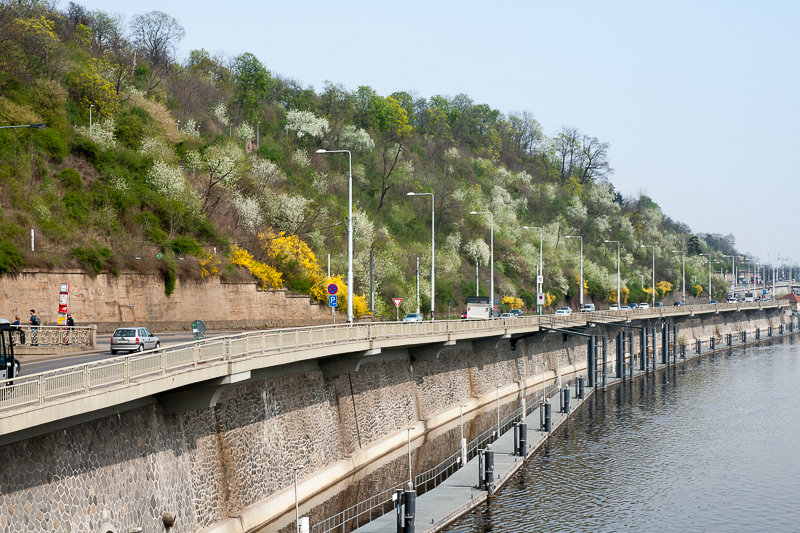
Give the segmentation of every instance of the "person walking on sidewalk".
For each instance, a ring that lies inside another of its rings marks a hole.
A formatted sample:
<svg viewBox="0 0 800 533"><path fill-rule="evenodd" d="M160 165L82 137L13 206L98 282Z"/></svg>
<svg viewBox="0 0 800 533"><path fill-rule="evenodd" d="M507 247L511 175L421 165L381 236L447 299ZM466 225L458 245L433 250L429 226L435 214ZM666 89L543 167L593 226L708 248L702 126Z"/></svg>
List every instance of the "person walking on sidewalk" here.
<svg viewBox="0 0 800 533"><path fill-rule="evenodd" d="M35 309L30 309L30 315L29 323L31 327L31 346L38 346L38 327L41 323L41 319L36 315Z"/></svg>
<svg viewBox="0 0 800 533"><path fill-rule="evenodd" d="M70 343L70 339L72 335L72 330L69 328L73 328L75 324L71 314L68 313L67 316L66 321L66 325L68 328L66 332L66 342L65 344L69 345Z"/></svg>
<svg viewBox="0 0 800 533"><path fill-rule="evenodd" d="M25 331L21 327L21 319L19 315L15 315L15 321L11 325L15 327L13 328L18 334L19 344L25 344Z"/></svg>

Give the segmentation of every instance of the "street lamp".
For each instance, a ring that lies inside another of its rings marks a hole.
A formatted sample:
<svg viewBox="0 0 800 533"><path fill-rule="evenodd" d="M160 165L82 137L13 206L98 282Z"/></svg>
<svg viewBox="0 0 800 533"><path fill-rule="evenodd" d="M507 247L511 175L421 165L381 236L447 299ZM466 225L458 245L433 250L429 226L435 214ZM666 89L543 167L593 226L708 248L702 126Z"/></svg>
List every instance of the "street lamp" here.
<svg viewBox="0 0 800 533"><path fill-rule="evenodd" d="M583 277L583 261L582 240L582 236L565 236L566 239L571 239L575 238L580 239L580 276L579 297L581 311L583 308L583 288L584 284Z"/></svg>
<svg viewBox="0 0 800 533"><path fill-rule="evenodd" d="M471 211L470 214L473 215L486 214L490 216L490 304L491 314L494 315L494 289L493 266L493 214L489 211L478 212L476 211Z"/></svg>
<svg viewBox="0 0 800 533"><path fill-rule="evenodd" d="M543 234L543 227L537 227L523 226L523 229L540 229L540 239L539 262L539 269L537 275L537 304L539 300L539 296L543 291L543 256L542 252ZM542 305L538 303L538 310L540 316L542 313Z"/></svg>
<svg viewBox="0 0 800 533"><path fill-rule="evenodd" d="M654 308L655 306L655 294L656 290L655 285L654 267L655 263L655 245L640 245L640 248L645 248L649 247L652 248L652 286L651 284L652 292L652 302Z"/></svg>
<svg viewBox="0 0 800 533"><path fill-rule="evenodd" d="M711 283L712 275L712 263L717 261L711 259L711 258L709 254L698 254L699 256L703 256L707 257L709 264L708 262L709 274L709 284L708 288L709 294L708 299L709 297L709 303L711 303L712 299L712 287Z"/></svg>
<svg viewBox="0 0 800 533"><path fill-rule="evenodd" d="M36 124L16 125L4 126L0 126L0 129L27 128L38 129L44 129L46 128L46 124L42 123L38 123Z"/></svg>
<svg viewBox="0 0 800 533"><path fill-rule="evenodd" d="M604 240L605 243L617 243L617 252L618 250L617 257L617 306L621 309L621 305L620 274L620 242L617 240Z"/></svg>
<svg viewBox="0 0 800 533"><path fill-rule="evenodd" d="M332 150L320 149L316 151L317 154L336 153L348 153L348 264L347 283L348 287L347 310L347 322L353 324L353 300L354 296L353 277L353 225L352 202L352 156L350 150Z"/></svg>
<svg viewBox="0 0 800 533"><path fill-rule="evenodd" d="M672 250L672 253L680 253L682 256L682 302L685 306L685 251Z"/></svg>
<svg viewBox="0 0 800 533"><path fill-rule="evenodd" d="M722 257L731 258L732 260L732 274L731 287L731 291L735 293L735 282L736 278L735 259L735 255L725 255ZM745 281L745 287L747 284L747 278Z"/></svg>
<svg viewBox="0 0 800 533"><path fill-rule="evenodd" d="M434 193L427 193L429 192L422 193L408 192L407 196L431 196L431 278L431 321L435 321L434 309L435 293L434 285L435 286L435 238L435 212L434 208L435 204L435 198Z"/></svg>

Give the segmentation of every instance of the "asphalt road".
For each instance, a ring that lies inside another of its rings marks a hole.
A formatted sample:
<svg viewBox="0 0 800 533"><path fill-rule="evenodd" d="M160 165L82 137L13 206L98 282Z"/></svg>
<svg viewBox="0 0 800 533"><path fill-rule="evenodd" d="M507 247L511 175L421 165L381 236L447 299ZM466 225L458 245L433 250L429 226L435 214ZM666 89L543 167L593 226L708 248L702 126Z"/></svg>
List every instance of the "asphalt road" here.
<svg viewBox="0 0 800 533"><path fill-rule="evenodd" d="M114 357L126 354L112 355L109 350L111 334L96 336L99 349L50 359L45 359L28 362L22 361L21 366L21 375L27 375L54 370L70 366L83 364ZM179 333L167 333L158 335L162 347L167 347L192 341L195 339L190 332L181 332ZM231 334L232 332L206 333L206 340L219 336Z"/></svg>

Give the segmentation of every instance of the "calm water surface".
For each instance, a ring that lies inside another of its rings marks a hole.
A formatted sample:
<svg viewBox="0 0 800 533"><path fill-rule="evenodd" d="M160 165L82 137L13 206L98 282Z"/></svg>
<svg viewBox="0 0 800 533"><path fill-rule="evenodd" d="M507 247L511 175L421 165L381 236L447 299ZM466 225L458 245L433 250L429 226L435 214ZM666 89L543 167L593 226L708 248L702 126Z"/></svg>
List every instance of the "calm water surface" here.
<svg viewBox="0 0 800 533"><path fill-rule="evenodd" d="M447 532L612 531L800 531L800 373L800 345L787 339L782 343L724 351L673 370L595 395L547 445L507 484L490 505L452 525Z"/></svg>

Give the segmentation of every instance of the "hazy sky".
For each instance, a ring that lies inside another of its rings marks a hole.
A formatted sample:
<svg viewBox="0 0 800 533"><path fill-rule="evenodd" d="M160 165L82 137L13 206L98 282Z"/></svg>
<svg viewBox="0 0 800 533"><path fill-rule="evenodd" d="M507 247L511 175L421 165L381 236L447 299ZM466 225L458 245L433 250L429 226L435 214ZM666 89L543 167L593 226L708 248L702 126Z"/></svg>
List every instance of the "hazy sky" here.
<svg viewBox="0 0 800 533"><path fill-rule="evenodd" d="M797 129L800 122L799 78L800 1L617 1L553 0L546 2L403 1L304 2L174 1L142 0L121 4L117 1L87 0L78 3L127 17L156 9L172 14L187 30L178 55L184 60L191 49L199 48L229 56L251 51L273 72L321 90L326 79L352 89L369 84L382 96L401 89L418 96L465 94L502 112L531 111L549 136L569 125L610 144L611 181L622 194L648 193L672 219L687 223L696 232L735 234L737 248L766 260L769 253L799 259L794 190L800 170L792 155L800 151Z"/></svg>

